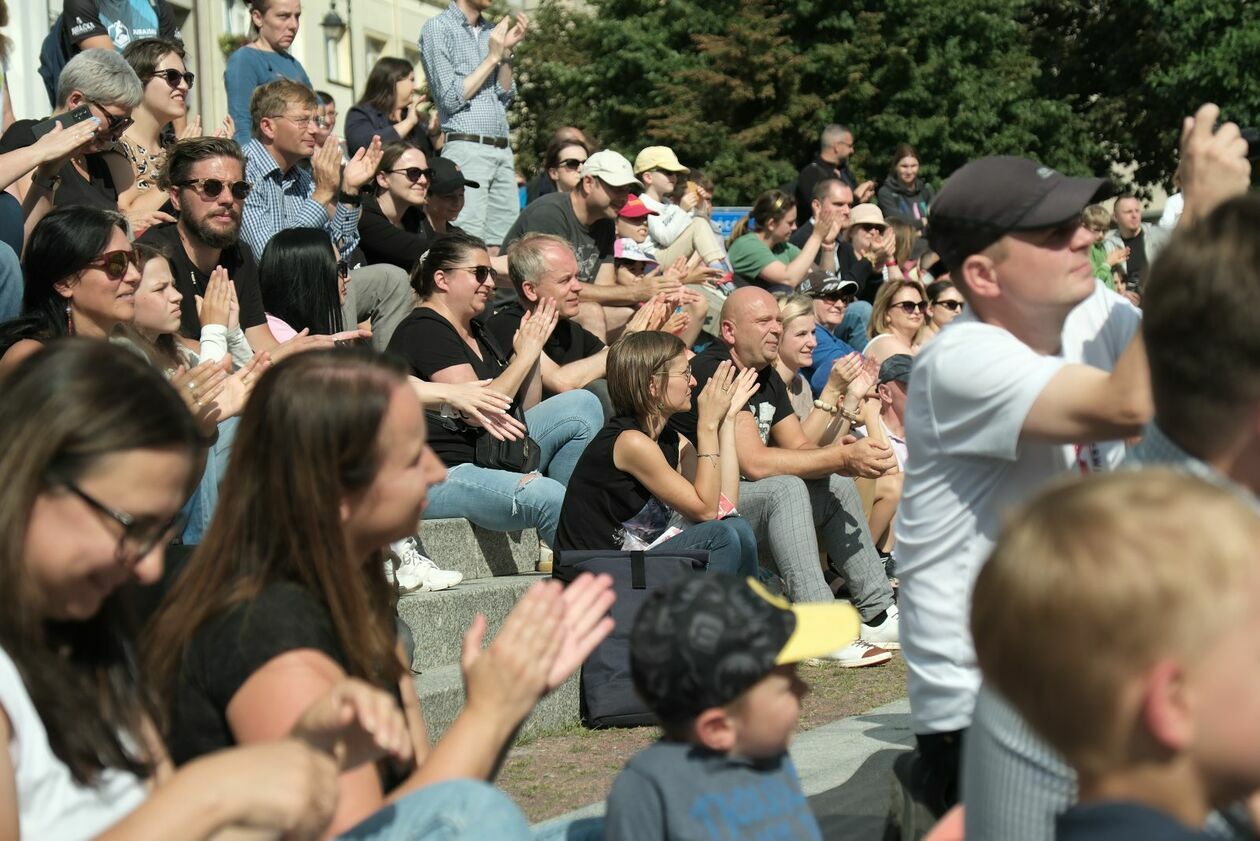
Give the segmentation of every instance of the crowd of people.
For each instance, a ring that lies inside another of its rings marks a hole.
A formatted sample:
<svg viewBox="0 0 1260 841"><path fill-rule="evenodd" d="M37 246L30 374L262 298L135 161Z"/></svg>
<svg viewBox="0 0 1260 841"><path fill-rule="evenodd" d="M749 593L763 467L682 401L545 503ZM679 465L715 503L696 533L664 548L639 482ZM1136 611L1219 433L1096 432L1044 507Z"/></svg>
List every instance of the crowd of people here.
<svg viewBox="0 0 1260 841"><path fill-rule="evenodd" d="M559 126L537 167L514 156L507 115L516 91L513 51L532 34L525 13L488 21L490 0L454 0L418 33L422 67L382 56L338 135L336 107L289 50L300 29L301 0L249 0L253 37L227 60L228 117L212 127L188 112L195 77L166 1L70 0L48 37L51 114L15 120L5 92L0 153L0 527L0 838L207 838L239 829L303 838L533 837L520 809L492 784L522 722L611 633L614 583L606 574L532 585L489 645L480 617L463 634L464 710L431 745L396 609L399 596L460 585L422 545L422 518L462 518L491 531L533 529L552 551L704 551L708 570L654 591L628 632L634 687L661 724L662 740L628 763L610 792L606 819L555 828L566 838L821 837L787 752L806 689L795 664L877 668L903 653L915 743L908 794L937 819L936 837L1044 839L1254 837L1260 810L1260 674L1256 668L1260 376L1256 375L1260 202L1250 194L1247 141L1208 104L1182 126L1176 204L1159 224L1144 223L1142 201L1103 178L1071 178L1024 157L980 157L930 185L912 144L896 146L881 184L853 173L854 129L831 123L795 184L758 195L728 238L712 221L714 181L665 145L615 151L576 126ZM764 802L755 815L732 801L751 791Z"/></svg>

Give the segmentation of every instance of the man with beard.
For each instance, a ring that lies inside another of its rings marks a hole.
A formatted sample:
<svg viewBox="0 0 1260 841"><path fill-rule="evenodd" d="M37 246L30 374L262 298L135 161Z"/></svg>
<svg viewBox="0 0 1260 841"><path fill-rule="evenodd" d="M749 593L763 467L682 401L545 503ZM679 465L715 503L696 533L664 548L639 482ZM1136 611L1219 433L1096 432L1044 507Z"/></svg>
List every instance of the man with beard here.
<svg viewBox="0 0 1260 841"><path fill-rule="evenodd" d="M820 146L818 156L802 169L798 176L795 192L798 211L810 206L816 184L826 178L837 178L852 190L858 204L868 202L875 191L874 181L865 181L859 184L847 163L855 148L854 134L847 126L831 124L825 127L820 137Z"/></svg>
<svg viewBox="0 0 1260 841"><path fill-rule="evenodd" d="M257 278L257 265L249 249L238 240L243 203L252 186L244 180L245 159L238 144L228 138L204 137L180 141L171 149L159 184L168 190L178 221L150 228L139 241L160 247L169 254L174 283L183 296L181 307L181 336L199 339L201 328L196 298L204 294L211 274L218 265L226 269L236 288L241 326L254 352L274 350L278 343L268 328Z"/></svg>

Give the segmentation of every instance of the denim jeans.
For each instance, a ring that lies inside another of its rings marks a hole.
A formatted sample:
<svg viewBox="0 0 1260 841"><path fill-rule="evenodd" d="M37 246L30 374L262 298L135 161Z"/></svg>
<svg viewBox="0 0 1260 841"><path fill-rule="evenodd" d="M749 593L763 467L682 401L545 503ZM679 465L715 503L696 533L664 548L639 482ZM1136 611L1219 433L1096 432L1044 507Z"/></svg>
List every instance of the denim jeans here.
<svg viewBox="0 0 1260 841"><path fill-rule="evenodd" d="M870 340L867 331L873 306L867 301L854 301L847 306L843 319L833 332L836 337L860 352Z"/></svg>
<svg viewBox="0 0 1260 841"><path fill-rule="evenodd" d="M567 482L587 444L603 426L603 411L597 396L585 390L573 390L543 401L525 413L529 435L540 445L540 475L489 469L467 463L450 468L446 481L430 489L427 516L431 518L464 518L484 528L496 531L512 531L534 527L548 544L553 544Z"/></svg>
<svg viewBox="0 0 1260 841"><path fill-rule="evenodd" d="M486 782L465 779L441 782L426 786L383 808L337 838L347 841L459 841L490 838L496 841L529 841L533 834L521 810L509 797Z"/></svg>
<svg viewBox="0 0 1260 841"><path fill-rule="evenodd" d="M180 538L186 546L199 544L211 521L219 499L219 487L226 472L240 417L231 417L218 424L218 436L214 445L208 449L206 462L202 477L194 493L185 506L189 519Z"/></svg>
<svg viewBox="0 0 1260 841"><path fill-rule="evenodd" d="M519 197L516 184L513 151L509 148L503 149L467 141L449 141L443 148L442 157L457 164L465 177L480 184L480 188L467 187L464 192L466 204L454 223L469 234L482 238L491 246L500 245L519 213Z"/></svg>
<svg viewBox="0 0 1260 841"><path fill-rule="evenodd" d="M738 575L742 577L758 577L758 557L756 540L751 526L743 517L733 516L725 519L708 521L691 525L681 533L659 545L658 549L684 550L689 549L707 550L709 554L708 571Z"/></svg>

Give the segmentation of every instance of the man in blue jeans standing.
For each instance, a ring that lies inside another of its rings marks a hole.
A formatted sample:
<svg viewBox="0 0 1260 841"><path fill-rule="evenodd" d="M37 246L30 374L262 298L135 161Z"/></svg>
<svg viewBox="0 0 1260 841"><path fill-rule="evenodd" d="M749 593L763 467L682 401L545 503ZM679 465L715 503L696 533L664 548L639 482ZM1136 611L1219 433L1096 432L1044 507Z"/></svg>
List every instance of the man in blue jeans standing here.
<svg viewBox="0 0 1260 841"><path fill-rule="evenodd" d="M447 10L428 21L422 29L420 41L422 64L446 139L441 156L457 164L466 177L483 186L466 190L464 208L456 222L461 229L486 241L494 255L517 215L519 202L506 110L515 94L512 66L514 49L524 37L529 23L525 14L507 15L493 27L481 16L492 0L453 0Z"/></svg>

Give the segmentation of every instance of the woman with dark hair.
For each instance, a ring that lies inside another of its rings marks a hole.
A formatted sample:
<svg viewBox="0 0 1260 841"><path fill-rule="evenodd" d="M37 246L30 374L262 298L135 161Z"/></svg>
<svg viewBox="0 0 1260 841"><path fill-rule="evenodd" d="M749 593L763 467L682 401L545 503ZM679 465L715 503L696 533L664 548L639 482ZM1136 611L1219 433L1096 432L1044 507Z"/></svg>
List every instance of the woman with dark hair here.
<svg viewBox="0 0 1260 841"><path fill-rule="evenodd" d="M408 760L412 753L404 722L389 697L360 683L343 682L312 705L283 741L215 754L174 772L155 726L160 717L152 689L139 668L131 604L137 585L151 585L162 577L165 546L181 525L180 508L193 483L201 439L183 401L156 371L127 350L84 340L63 340L24 361L4 379L5 399L0 402L0 476L0 693L0 813L10 839L152 839L167 838L208 839L231 827L315 838L329 820L339 768L331 753L335 743L352 748L343 765L374 761L383 752Z"/></svg>
<svg viewBox="0 0 1260 841"><path fill-rule="evenodd" d="M344 331L342 309L350 276L347 263L340 259L326 232L315 228L290 228L280 231L268 241L258 267L258 281L270 329L280 343L286 341L304 329L315 335L331 335Z"/></svg>
<svg viewBox="0 0 1260 841"><path fill-rule="evenodd" d="M791 193L771 189L759 197L748 215L737 223L728 239L728 257L737 285L755 285L773 292L791 292L799 285L822 250L822 268L835 271L836 242L841 230L841 220L832 212L824 211L803 247L799 248L788 240L796 229L797 209Z"/></svg>
<svg viewBox="0 0 1260 841"><path fill-rule="evenodd" d="M374 179L375 195L364 195L359 225L360 246L368 263L390 263L410 272L418 259L437 237L426 217L425 208L434 171L425 152L408 141L395 141L383 147L381 161Z"/></svg>
<svg viewBox="0 0 1260 841"><path fill-rule="evenodd" d="M271 81L282 78L298 82L309 88L313 86L302 64L288 51L297 36L302 9L300 0L246 0L250 11L251 27L256 34L252 41L236 50L229 56L224 74L229 114L235 128L234 138L243 148L252 138L250 102L254 90Z"/></svg>
<svg viewBox="0 0 1260 841"><path fill-rule="evenodd" d="M360 149L370 145L374 136L379 136L383 144L401 140L408 141L430 157L436 154L435 140L441 133L434 115L428 114L420 107L427 97L416 91L413 64L403 59L387 56L379 59L370 72L361 98L347 113L345 131L348 154L352 156Z"/></svg>
<svg viewBox="0 0 1260 841"><path fill-rule="evenodd" d="M410 668L396 637L394 593L381 571L384 546L413 532L446 471L425 440L425 412L401 366L363 349L309 352L280 362L264 378L245 412L223 490L223 500L208 534L150 626L148 658L169 726L172 755L180 763L227 746L282 738L307 706L348 675L399 696L404 707L419 761L368 766L342 777L329 836L392 838L383 831L390 823L426 838L424 826L442 826L441 837L528 839L529 829L518 808L484 781L493 776L518 727L540 697L566 679L610 629L611 581L587 576L563 591L555 581L536 585L526 593L488 649L482 650L485 619L476 619L465 636L463 667L468 702L445 736L430 749Z"/></svg>
<svg viewBox="0 0 1260 841"><path fill-rule="evenodd" d="M927 310L929 337L934 336L945 326L954 320L966 307L965 300L952 281L945 279L930 283L925 290L929 305Z"/></svg>
<svg viewBox="0 0 1260 841"><path fill-rule="evenodd" d="M914 147L907 143L896 146L887 177L877 192L877 204L886 217L898 216L910 223L921 234L927 223L929 206L934 196L934 191L919 175L919 157Z"/></svg>
<svg viewBox="0 0 1260 841"><path fill-rule="evenodd" d="M429 417L430 444L451 470L448 480L430 495L430 514L435 517L464 517L485 528L500 531L534 528L553 547L565 487L582 451L604 422L600 400L590 391L576 389L542 400L542 381L538 359L558 319L554 302L547 298L523 317L510 350L501 348L477 318L485 309L493 290L490 260L484 241L466 234L453 234L435 242L412 272L412 283L420 298L420 306L398 326L388 350L406 361L417 377L437 383L470 383L488 379L492 388L511 397L531 436L506 459L487 449L481 422L432 407ZM505 416L489 416L497 423Z"/></svg>
<svg viewBox="0 0 1260 841"><path fill-rule="evenodd" d="M526 204L531 203L541 196L558 191L572 192L581 181L579 172L581 165L597 147L581 129L575 126L562 126L553 133L536 176L526 187Z"/></svg>
<svg viewBox="0 0 1260 841"><path fill-rule="evenodd" d="M118 213L88 207L73 206L53 208L36 226L26 247L24 263L25 285L21 317L0 326L0 375L50 340L71 334L106 340L117 325L131 322L134 315L134 295L140 279L135 253L128 238L126 219Z"/></svg>
<svg viewBox="0 0 1260 841"><path fill-rule="evenodd" d="M557 537L558 549L708 549L710 571L756 577L758 569L756 541L750 526L739 516L728 516L738 502L740 475L735 446L735 418L757 387L757 372L749 367L740 374L730 362L723 362L697 397L697 442L690 442L666 423L673 414L691 409L694 383L684 342L669 333L646 331L627 335L609 350L606 381L615 413L582 454L567 489Z"/></svg>

